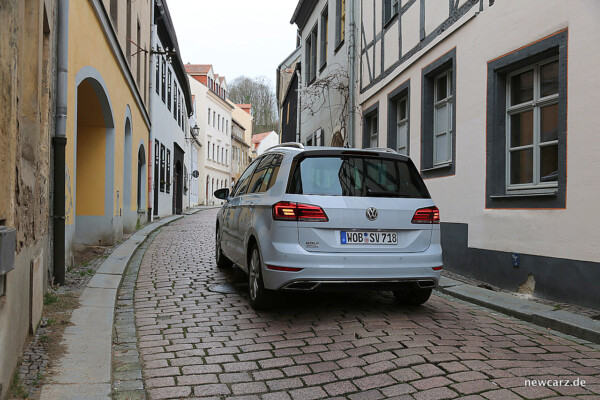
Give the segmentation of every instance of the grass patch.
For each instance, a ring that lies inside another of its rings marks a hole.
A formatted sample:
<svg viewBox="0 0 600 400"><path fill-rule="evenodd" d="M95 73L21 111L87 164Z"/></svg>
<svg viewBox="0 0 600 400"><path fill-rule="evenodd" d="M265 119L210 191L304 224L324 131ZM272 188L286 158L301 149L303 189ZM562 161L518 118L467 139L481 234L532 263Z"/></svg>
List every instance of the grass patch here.
<svg viewBox="0 0 600 400"><path fill-rule="evenodd" d="M88 269L79 271L79 275L83 277L83 276L90 275L90 276L94 275L95 271L93 270L95 269L89 268Z"/></svg>
<svg viewBox="0 0 600 400"><path fill-rule="evenodd" d="M39 337L40 342L45 343L46 343L50 340L48 336L45 334L41 334Z"/></svg>
<svg viewBox="0 0 600 400"><path fill-rule="evenodd" d="M19 377L18 372L15 372L11 383L11 387L12 397L19 399L26 399L29 397L29 393L27 389L24 387L20 381Z"/></svg>
<svg viewBox="0 0 600 400"><path fill-rule="evenodd" d="M58 302L59 300L59 296L53 293L51 292L53 291L47 291L44 295L43 305L52 305Z"/></svg>

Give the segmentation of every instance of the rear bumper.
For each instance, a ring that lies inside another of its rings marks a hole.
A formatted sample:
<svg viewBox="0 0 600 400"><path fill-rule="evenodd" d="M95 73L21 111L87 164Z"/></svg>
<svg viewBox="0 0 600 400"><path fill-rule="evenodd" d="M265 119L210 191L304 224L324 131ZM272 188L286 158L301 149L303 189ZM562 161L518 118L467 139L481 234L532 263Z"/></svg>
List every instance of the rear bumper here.
<svg viewBox="0 0 600 400"><path fill-rule="evenodd" d="M286 246L286 252L280 252L271 244L261 248L265 267L263 271L263 280L266 288L272 290L284 289L289 290L336 290L340 289L359 290L393 290L408 286L417 287L434 287L438 284L441 272L431 268L442 266L442 253L440 244L432 244L426 251L417 253L336 253L308 252L298 245L294 246ZM272 266L296 268L303 268L299 272L276 271L270 270L265 266Z"/></svg>

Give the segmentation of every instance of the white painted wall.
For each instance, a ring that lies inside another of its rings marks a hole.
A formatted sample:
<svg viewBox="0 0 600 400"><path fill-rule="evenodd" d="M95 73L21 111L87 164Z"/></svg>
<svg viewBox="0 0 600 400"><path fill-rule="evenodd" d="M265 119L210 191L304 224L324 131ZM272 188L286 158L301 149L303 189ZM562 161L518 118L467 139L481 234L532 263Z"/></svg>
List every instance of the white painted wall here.
<svg viewBox="0 0 600 400"><path fill-rule="evenodd" d="M268 135L263 138L256 149L256 153L258 157L259 156L265 152L265 151L274 146L278 144L279 144L279 137L278 135L275 131L271 131Z"/></svg>
<svg viewBox="0 0 600 400"><path fill-rule="evenodd" d="M597 138L597 128L600 124L600 114L597 110L600 99L600 86L595 76L600 60L600 25L598 21L600 3L592 1L573 2L558 0L530 0L525 2L497 1L494 6L487 8L476 16L466 16L460 31L453 27L448 30L453 35L441 37L380 83L361 95L361 104L365 109L379 100L379 118L382 146L386 146L387 118L387 94L410 78L410 156L416 165L420 166L421 84L421 69L456 46L456 175L448 177L428 179L426 183L441 212L442 222L469 223L469 247L596 262L600 261L600 220L593 206L600 197L600 156L600 142ZM567 204L566 209L536 210L485 209L486 164L486 120L487 62L566 28L568 28ZM359 126L357 143L361 143Z"/></svg>
<svg viewBox="0 0 600 400"><path fill-rule="evenodd" d="M173 98L171 102L171 110L168 109L166 102L162 102L162 94L157 94L155 85L156 79L156 69L152 67L151 78L153 83L150 95L152 98L152 106L150 111L150 115L154 139L165 145L165 148L171 150L170 163L171 187L168 194L166 191L160 191L160 186L153 188L159 192L158 216L161 217L172 215L174 163L174 143L177 143L185 152L186 148L186 142L184 138L184 128L179 125L177 120L173 115ZM154 49L158 46L163 48L154 27L152 35L152 45ZM181 91L181 85L171 65L166 63L168 69L172 71L172 76L173 82L177 82L178 91ZM189 121L187 117L187 111L184 111L184 127L189 127ZM154 196L150 200L152 206L154 209ZM172 84L172 91L171 95L174 96L174 84ZM186 199L184 194L183 206L187 204ZM154 142L152 145L152 154L154 157ZM168 82L164 87L168 93ZM182 108L186 108L185 101L183 101ZM154 158L151 163L154 167ZM154 168L152 168L152 174L154 174ZM159 162L159 172L160 170L160 160Z"/></svg>

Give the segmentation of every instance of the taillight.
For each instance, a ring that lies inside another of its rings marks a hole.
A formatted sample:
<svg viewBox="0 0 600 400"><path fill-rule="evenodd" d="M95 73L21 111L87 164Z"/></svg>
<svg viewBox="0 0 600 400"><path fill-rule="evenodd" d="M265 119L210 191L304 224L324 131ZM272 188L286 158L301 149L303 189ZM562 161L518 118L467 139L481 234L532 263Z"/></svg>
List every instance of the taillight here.
<svg viewBox="0 0 600 400"><path fill-rule="evenodd" d="M328 217L322 208L318 206L292 202L278 202L272 206L273 219L276 220L303 221L326 222L328 221Z"/></svg>
<svg viewBox="0 0 600 400"><path fill-rule="evenodd" d="M416 210L411 222L414 224L439 224L440 220L439 215L439 209L434 206L432 207L423 208Z"/></svg>

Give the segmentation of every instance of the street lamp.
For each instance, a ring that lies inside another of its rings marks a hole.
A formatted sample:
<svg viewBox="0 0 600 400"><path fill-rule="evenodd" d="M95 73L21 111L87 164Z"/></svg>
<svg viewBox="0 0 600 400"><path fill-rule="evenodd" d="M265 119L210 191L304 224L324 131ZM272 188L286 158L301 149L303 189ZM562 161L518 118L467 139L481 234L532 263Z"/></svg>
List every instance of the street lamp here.
<svg viewBox="0 0 600 400"><path fill-rule="evenodd" d="M199 133L200 129L196 123L195 125L192 129L192 134L196 139Z"/></svg>

